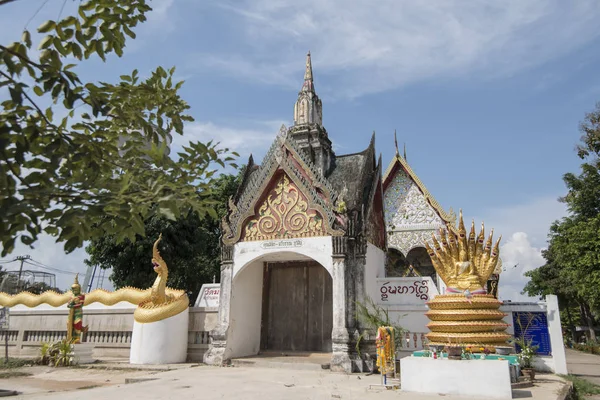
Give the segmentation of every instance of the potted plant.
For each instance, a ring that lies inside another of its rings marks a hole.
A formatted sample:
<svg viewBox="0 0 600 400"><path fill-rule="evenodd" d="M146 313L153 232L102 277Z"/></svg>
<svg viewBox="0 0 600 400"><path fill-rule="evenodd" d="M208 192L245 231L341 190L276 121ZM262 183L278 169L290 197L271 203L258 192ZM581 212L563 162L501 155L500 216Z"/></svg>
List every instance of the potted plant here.
<svg viewBox="0 0 600 400"><path fill-rule="evenodd" d="M533 345L532 340L518 339L513 341L519 346L521 351L518 355L519 364L523 372L523 375L528 376L530 381L533 381L535 378L535 370L533 366L533 361L537 353L538 345Z"/></svg>
<svg viewBox="0 0 600 400"><path fill-rule="evenodd" d="M509 341L513 345L518 349L520 348L518 355L519 364L525 376L529 376L531 382L535 379L535 370L533 366L533 361L537 353L539 346L537 345L533 345L533 341L531 338L527 339L525 335L529 330L530 325L537 319L536 315L530 312L527 316L527 324L524 329L520 317L516 321L519 326L521 334L520 337L516 337Z"/></svg>
<svg viewBox="0 0 600 400"><path fill-rule="evenodd" d="M368 328L358 335L355 347L358 357L362 359L362 355L360 349L362 340L372 338L371 333L382 326L389 326L394 328L394 345L396 352L403 347L403 341L402 339L407 331L399 325L398 321L394 321L390 318L388 309L376 304L371 298L367 296L364 303L356 301L356 310L357 318L363 327ZM399 358L396 358L396 370L399 371ZM407 338L407 348L409 341Z"/></svg>

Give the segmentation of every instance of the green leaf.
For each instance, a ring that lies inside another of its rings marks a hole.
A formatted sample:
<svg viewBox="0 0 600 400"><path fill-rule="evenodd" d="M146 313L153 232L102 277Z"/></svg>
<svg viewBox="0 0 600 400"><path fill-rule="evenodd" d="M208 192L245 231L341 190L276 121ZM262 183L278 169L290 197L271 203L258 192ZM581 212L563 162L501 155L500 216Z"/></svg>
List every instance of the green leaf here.
<svg viewBox="0 0 600 400"><path fill-rule="evenodd" d="M30 31L25 30L22 34L22 40L28 48L31 47L32 43L31 40L31 36L29 32Z"/></svg>
<svg viewBox="0 0 600 400"><path fill-rule="evenodd" d="M161 207L158 212L169 220L173 221L176 220L175 214L170 208L166 207Z"/></svg>
<svg viewBox="0 0 600 400"><path fill-rule="evenodd" d="M9 87L9 90L12 101L17 104L21 104L22 102L22 91L19 89L13 87Z"/></svg>
<svg viewBox="0 0 600 400"><path fill-rule="evenodd" d="M54 36L48 35L47 34L40 42L38 49L45 49L51 45L54 38Z"/></svg>
<svg viewBox="0 0 600 400"><path fill-rule="evenodd" d="M38 28L38 32L41 33L46 33L50 31L56 27L56 23L54 21L50 20L44 23Z"/></svg>

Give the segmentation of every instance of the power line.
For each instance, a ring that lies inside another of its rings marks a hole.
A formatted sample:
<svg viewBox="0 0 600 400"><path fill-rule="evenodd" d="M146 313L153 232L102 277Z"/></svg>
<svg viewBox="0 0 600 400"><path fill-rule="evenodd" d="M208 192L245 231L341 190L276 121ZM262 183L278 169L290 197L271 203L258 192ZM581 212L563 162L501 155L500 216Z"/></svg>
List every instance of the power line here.
<svg viewBox="0 0 600 400"><path fill-rule="evenodd" d="M27 261L26 263L35 267L44 269L58 273L65 274L76 275L76 273L74 272L63 270L56 268L51 267L43 265L44 264L35 264L37 263Z"/></svg>
<svg viewBox="0 0 600 400"><path fill-rule="evenodd" d="M23 29L24 30L26 30L29 24L35 17L39 12L46 4L48 1L49 0L45 0L34 13L29 19L26 23Z"/></svg>

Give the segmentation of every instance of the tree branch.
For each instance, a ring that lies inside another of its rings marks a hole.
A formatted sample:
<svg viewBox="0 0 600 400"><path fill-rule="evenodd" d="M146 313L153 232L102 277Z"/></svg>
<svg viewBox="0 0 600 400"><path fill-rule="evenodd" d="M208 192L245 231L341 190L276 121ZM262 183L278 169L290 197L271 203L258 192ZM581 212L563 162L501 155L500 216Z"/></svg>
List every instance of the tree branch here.
<svg viewBox="0 0 600 400"><path fill-rule="evenodd" d="M16 1L17 0L0 0L0 6Z"/></svg>

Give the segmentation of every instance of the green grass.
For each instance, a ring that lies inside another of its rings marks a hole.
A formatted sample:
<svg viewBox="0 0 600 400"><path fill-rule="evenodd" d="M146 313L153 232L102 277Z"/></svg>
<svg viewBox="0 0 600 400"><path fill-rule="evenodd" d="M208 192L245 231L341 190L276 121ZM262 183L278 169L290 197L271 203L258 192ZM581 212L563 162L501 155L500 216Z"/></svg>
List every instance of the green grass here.
<svg viewBox="0 0 600 400"><path fill-rule="evenodd" d="M563 378L567 380L572 382L575 390L576 399L583 399L587 396L596 394L600 394L600 386L597 385L583 378L573 375L559 375Z"/></svg>
<svg viewBox="0 0 600 400"><path fill-rule="evenodd" d="M0 369L11 369L18 368L26 366L34 365L34 361L29 359L9 358L8 361L4 358L0 358Z"/></svg>

